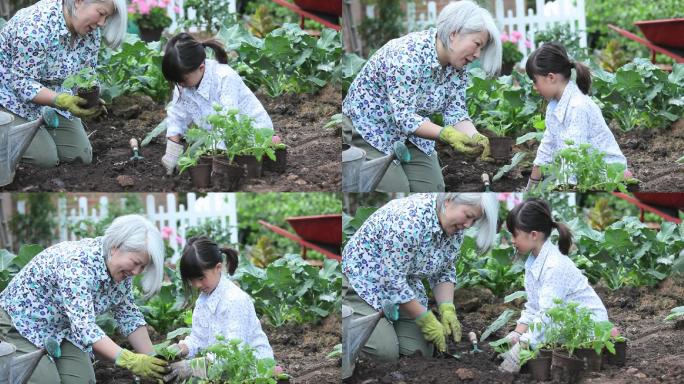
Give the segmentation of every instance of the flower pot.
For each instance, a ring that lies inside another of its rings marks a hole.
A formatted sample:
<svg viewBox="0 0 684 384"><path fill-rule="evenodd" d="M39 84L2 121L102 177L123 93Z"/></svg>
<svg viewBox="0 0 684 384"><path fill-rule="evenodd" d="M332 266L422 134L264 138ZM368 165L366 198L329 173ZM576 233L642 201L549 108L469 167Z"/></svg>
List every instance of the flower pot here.
<svg viewBox="0 0 684 384"><path fill-rule="evenodd" d="M245 167L242 165L234 163L231 164L227 158L218 156L213 158L213 161L211 167L212 180L215 187L220 188L225 191L233 191L239 188L245 176Z"/></svg>
<svg viewBox="0 0 684 384"><path fill-rule="evenodd" d="M551 358L552 356L553 351L550 349L540 349L539 352L539 357L546 357Z"/></svg>
<svg viewBox="0 0 684 384"><path fill-rule="evenodd" d="M285 173L287 166L287 149L286 148L282 149L278 149L274 152L276 157L275 161L267 157L264 157L262 165L262 170L271 172L280 173Z"/></svg>
<svg viewBox="0 0 684 384"><path fill-rule="evenodd" d="M585 371L585 364L584 360L578 359L561 352L554 351L552 355L552 360L551 371L554 381L565 383L576 383L580 381Z"/></svg>
<svg viewBox="0 0 684 384"><path fill-rule="evenodd" d="M551 357L544 357L540 356L530 360L525 364L527 367L534 380L545 381L549 380L550 376L551 363L552 359Z"/></svg>
<svg viewBox="0 0 684 384"><path fill-rule="evenodd" d="M491 156L498 161L506 161L510 159L511 155L512 147L514 142L513 138L507 137L493 137L489 139Z"/></svg>
<svg viewBox="0 0 684 384"><path fill-rule="evenodd" d="M212 156L200 156L199 160L198 161L199 164L210 164L210 166L213 162L214 157Z"/></svg>
<svg viewBox="0 0 684 384"><path fill-rule="evenodd" d="M585 361L588 372L596 372L601 370L602 356L597 354L595 350L586 348L581 348L583 349L578 349L574 352L574 356Z"/></svg>
<svg viewBox="0 0 684 384"><path fill-rule="evenodd" d="M161 37L162 32L164 28L151 28L153 29L147 28L139 27L140 33L140 38L142 41L149 42L159 41Z"/></svg>
<svg viewBox="0 0 684 384"><path fill-rule="evenodd" d="M210 164L198 164L189 168L188 171L194 186L197 188L205 188L209 187L211 179L211 170L212 168Z"/></svg>
<svg viewBox="0 0 684 384"><path fill-rule="evenodd" d="M246 178L257 178L261 177L261 162L257 160L255 156L251 155L242 155L238 156L235 156L234 161L238 164L246 166L247 171Z"/></svg>
<svg viewBox="0 0 684 384"><path fill-rule="evenodd" d="M623 341L621 342L616 342L614 345L615 350L615 354L610 353L607 349L604 349L603 354L603 364L606 365L624 366L626 362L627 352L627 343Z"/></svg>
<svg viewBox="0 0 684 384"><path fill-rule="evenodd" d="M95 107L99 105L100 87L96 86L91 88L86 89L82 88L76 88L76 92L78 96L86 100L85 109L89 109Z"/></svg>

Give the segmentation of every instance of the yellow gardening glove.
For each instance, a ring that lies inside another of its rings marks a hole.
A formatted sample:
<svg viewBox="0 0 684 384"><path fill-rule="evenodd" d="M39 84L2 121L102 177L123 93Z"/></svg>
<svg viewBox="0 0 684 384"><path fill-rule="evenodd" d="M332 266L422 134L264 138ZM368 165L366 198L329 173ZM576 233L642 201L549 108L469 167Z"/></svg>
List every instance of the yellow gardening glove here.
<svg viewBox="0 0 684 384"><path fill-rule="evenodd" d="M426 340L433 343L439 352L446 352L446 346L445 329L430 310L428 310L415 319L416 324L419 326Z"/></svg>
<svg viewBox="0 0 684 384"><path fill-rule="evenodd" d="M138 353L132 352L126 349L122 349L119 353L115 361L115 365L129 370L135 374L147 378L156 379L160 379L171 370L170 369L167 362L158 358Z"/></svg>
<svg viewBox="0 0 684 384"><path fill-rule="evenodd" d="M66 110L78 117L87 119L99 116L104 111L101 105L88 109L83 108L82 105L84 105L88 102L86 100L78 96L71 95L67 93L59 93L54 100L54 106L62 110Z"/></svg>
<svg viewBox="0 0 684 384"><path fill-rule="evenodd" d="M492 162L495 160L491 157L490 152L490 148L489 139L485 136L479 133L474 134L472 138L476 143L480 145L484 148L482 153L480 157L480 159L484 161Z"/></svg>
<svg viewBox="0 0 684 384"><path fill-rule="evenodd" d="M441 323L444 328L446 336L452 335L455 342L460 342L462 336L461 325L457 318L454 303L444 303L439 304L439 308Z"/></svg>
<svg viewBox="0 0 684 384"><path fill-rule="evenodd" d="M481 154L483 149L473 138L471 138L466 134L457 130L451 126L445 126L440 132L439 137L442 141L452 146L453 149L468 155L477 156Z"/></svg>

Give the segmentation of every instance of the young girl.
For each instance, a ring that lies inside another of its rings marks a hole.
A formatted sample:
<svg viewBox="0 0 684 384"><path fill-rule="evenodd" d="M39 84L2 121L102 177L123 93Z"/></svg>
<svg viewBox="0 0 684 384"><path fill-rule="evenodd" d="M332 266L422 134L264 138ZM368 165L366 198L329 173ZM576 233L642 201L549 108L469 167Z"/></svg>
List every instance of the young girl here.
<svg viewBox="0 0 684 384"><path fill-rule="evenodd" d="M166 152L161 161L169 175L173 173L183 149L182 139L191 122L205 129L211 129L205 121L205 117L214 113L213 104L218 104L228 109L238 109L240 113L254 119L254 127L273 129L272 121L259 101L234 70L227 65L227 54L220 42L213 39L201 42L186 33L180 33L169 40L166 46L162 64L163 75L172 84L176 85L171 103L167 110L167 143ZM216 60L206 59L205 47L212 48Z"/></svg>
<svg viewBox="0 0 684 384"><path fill-rule="evenodd" d="M193 287L201 291L193 310L191 334L175 346L180 352L180 357L192 357L199 351L215 343L217 333L228 339L239 339L256 349L256 358L273 358L273 352L257 317L250 297L227 278L222 275L223 263L222 255L225 255L228 273L232 276L238 264L237 252L229 248L219 248L217 244L205 236L188 239L179 264L182 279L187 293Z"/></svg>
<svg viewBox="0 0 684 384"><path fill-rule="evenodd" d="M621 163L627 166L626 159L622 153L612 133L606 124L598 106L588 95L591 84L591 75L588 67L579 62L571 61L562 45L553 42L546 43L532 53L526 62L526 72L534 84L534 89L549 101L545 118L546 129L535 158L532 172L528 181L527 190L533 188L541 179L540 165L552 163L555 153L567 147L566 140L572 140L576 145L588 143L595 149L605 153L604 160L608 163ZM571 80L571 71L574 67L577 81ZM626 177L632 176L628 170L624 172Z"/></svg>
<svg viewBox="0 0 684 384"><path fill-rule="evenodd" d="M529 332L528 325L532 323L541 322L544 312L554 306L553 300L557 298L566 302L573 301L590 310L594 321L608 321L607 311L601 300L589 284L587 279L567 256L572 242L572 234L566 225L553 220L549 205L541 199L532 198L526 200L509 212L506 222L508 229L512 235L512 243L519 254L531 253L525 264L525 288L527 295L527 302L515 329L506 336L514 347L506 355L500 369L510 372L517 372L519 368L519 341L521 337L533 346L543 337L543 332ZM558 247L549 240L552 229L557 229L559 234Z"/></svg>

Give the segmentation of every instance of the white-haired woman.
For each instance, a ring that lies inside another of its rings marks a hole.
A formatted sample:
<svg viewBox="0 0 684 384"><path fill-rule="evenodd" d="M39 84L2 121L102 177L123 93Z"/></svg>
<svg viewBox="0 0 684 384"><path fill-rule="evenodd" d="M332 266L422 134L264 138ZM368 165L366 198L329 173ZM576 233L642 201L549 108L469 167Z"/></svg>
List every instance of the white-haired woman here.
<svg viewBox="0 0 684 384"><path fill-rule="evenodd" d="M43 357L31 377L31 383L95 383L95 376L91 359L95 353L143 377L159 378L168 371L167 363L151 356L153 349L143 316L135 304L132 288L133 276L143 273L141 284L147 298L159 290L163 276L164 248L160 233L154 225L140 215L127 215L116 218L101 237L59 243L46 249L34 257L12 280L0 296L0 340L14 344L19 354L29 353L44 346L48 337L57 340L61 347L61 357L53 360ZM96 324L96 316L109 311L113 315L120 333L125 336L137 353L121 348Z"/></svg>
<svg viewBox="0 0 684 384"><path fill-rule="evenodd" d="M19 125L39 118L42 114L51 128L41 127L23 156L24 162L47 168L56 166L60 162L80 161L89 165L92 161L92 148L80 118L92 118L104 111L101 105L86 110L83 105L85 101L61 86L66 78L84 68L96 68L102 35L109 46L118 47L125 36L127 20L126 0L42 0L33 5L18 11L0 31L0 111L11 114L13 120L10 125Z"/></svg>
<svg viewBox="0 0 684 384"><path fill-rule="evenodd" d="M395 142L406 143L412 159L406 164L393 163L377 187L377 191L394 192L442 192L445 188L434 140L439 139L451 145L455 150L473 155L481 153L483 158L489 158L489 143L486 137L478 133L468 114L465 96L468 79L466 65L479 58L484 71L492 75L500 71L502 50L498 30L489 12L471 1L459 1L448 5L439 13L436 28L415 32L388 42L371 57L352 84L343 103L343 114L348 118L343 125L343 140L366 151L368 159L373 159L392 153ZM441 113L444 119L444 128L430 121L430 115Z"/></svg>
<svg viewBox="0 0 684 384"><path fill-rule="evenodd" d="M343 291L343 304L352 307L356 318L381 311L384 303L399 304L399 320L391 323L383 319L379 322L362 351L368 356L376 359L391 361L398 359L399 355L411 355L418 351L428 358L433 355L434 347L443 352L446 347L446 337L451 335L456 342L461 340L461 327L456 315L453 299L456 279L456 262L464 236L464 230L474 225L478 228L476 239L478 247L483 252L490 248L495 236L498 213L498 203L493 193L443 193L439 194L418 194L405 198L392 200L372 214L347 243L342 253ZM428 307L428 299L421 279L427 279L430 285L440 313L439 321Z"/></svg>

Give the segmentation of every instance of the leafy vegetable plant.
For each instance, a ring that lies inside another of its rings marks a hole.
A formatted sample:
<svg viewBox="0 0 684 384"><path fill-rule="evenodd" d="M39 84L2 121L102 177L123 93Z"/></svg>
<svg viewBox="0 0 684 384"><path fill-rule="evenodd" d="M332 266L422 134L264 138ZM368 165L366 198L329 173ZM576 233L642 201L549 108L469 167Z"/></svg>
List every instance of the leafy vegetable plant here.
<svg viewBox="0 0 684 384"><path fill-rule="evenodd" d="M94 68L87 67L80 70L76 73L66 78L63 83L62 86L69 89L76 88L83 90L90 90L98 86L98 79L97 74Z"/></svg>

